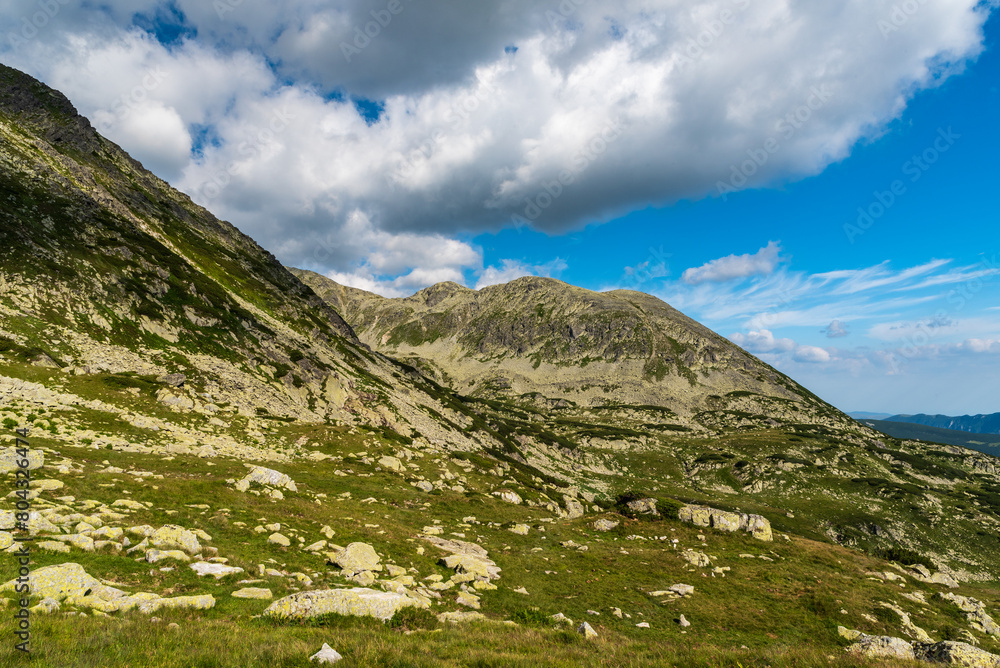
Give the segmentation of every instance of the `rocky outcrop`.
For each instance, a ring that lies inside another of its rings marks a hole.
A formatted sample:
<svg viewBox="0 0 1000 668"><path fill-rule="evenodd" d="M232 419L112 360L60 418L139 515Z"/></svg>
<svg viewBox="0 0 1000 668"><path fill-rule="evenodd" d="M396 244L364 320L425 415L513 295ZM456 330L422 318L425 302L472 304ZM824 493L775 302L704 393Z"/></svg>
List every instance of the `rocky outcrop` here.
<svg viewBox="0 0 1000 668"><path fill-rule="evenodd" d="M761 515L740 513L719 510L704 506L689 505L681 508L678 512L678 516L681 521L691 523L697 526L709 527L729 532L742 531L749 533L755 538L764 541L773 541L773 535L769 521Z"/></svg>
<svg viewBox="0 0 1000 668"><path fill-rule="evenodd" d="M361 588L301 592L287 596L272 603L263 613L267 617L284 620L299 621L331 613L350 616L369 616L385 621L391 619L398 610L408 607L427 608L427 603L417 598L402 594Z"/></svg>

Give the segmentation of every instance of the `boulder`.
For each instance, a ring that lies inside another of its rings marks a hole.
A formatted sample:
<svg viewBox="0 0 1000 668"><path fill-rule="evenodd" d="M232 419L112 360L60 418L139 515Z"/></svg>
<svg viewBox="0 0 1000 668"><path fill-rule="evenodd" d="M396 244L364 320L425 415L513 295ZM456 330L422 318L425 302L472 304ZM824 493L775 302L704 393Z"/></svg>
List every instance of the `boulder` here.
<svg viewBox="0 0 1000 668"><path fill-rule="evenodd" d="M345 548L335 553L331 561L346 573L358 573L366 571L381 571L380 557L371 545L359 542L355 542L350 544Z"/></svg>
<svg viewBox="0 0 1000 668"><path fill-rule="evenodd" d="M729 532L742 531L749 533L757 539L770 542L774 539L769 521L762 516L758 515L724 511L703 506L688 505L681 508L678 512L678 516L681 521L691 523L697 526L710 527Z"/></svg>
<svg viewBox="0 0 1000 668"><path fill-rule="evenodd" d="M515 492L511 490L505 490L501 492L493 492L493 495L499 497L503 501L516 505L521 505L523 502L522 498Z"/></svg>
<svg viewBox="0 0 1000 668"><path fill-rule="evenodd" d="M0 474L16 471L20 469L18 465L23 459L27 459L29 470L36 470L40 468L44 465L44 455L42 451L38 450L28 450L26 458L19 456L16 447L9 447L0 450Z"/></svg>
<svg viewBox="0 0 1000 668"><path fill-rule="evenodd" d="M190 555L198 554L202 548L195 533L176 525L165 525L153 533L150 537L150 544L155 548L162 550L181 550Z"/></svg>
<svg viewBox="0 0 1000 668"><path fill-rule="evenodd" d="M566 509L566 515L567 519L575 519L583 516L585 512L584 506L574 497L567 495L563 495L563 497Z"/></svg>
<svg viewBox="0 0 1000 668"><path fill-rule="evenodd" d="M529 534L530 528L527 524L516 524L511 527L507 530L514 534L525 536Z"/></svg>
<svg viewBox="0 0 1000 668"><path fill-rule="evenodd" d="M707 567L711 565L711 561L709 556L701 552L688 549L681 553L681 558L691 564L698 567Z"/></svg>
<svg viewBox="0 0 1000 668"><path fill-rule="evenodd" d="M659 514L656 508L657 500L654 498L645 498L629 501L627 504L628 509L638 514L644 514L659 515Z"/></svg>
<svg viewBox="0 0 1000 668"><path fill-rule="evenodd" d="M612 530L619 526L620 522L606 519L598 519L592 525L595 530L603 532L611 531Z"/></svg>
<svg viewBox="0 0 1000 668"><path fill-rule="evenodd" d="M297 487L290 477L277 471L258 466L254 466L248 474L242 479L236 483L236 490L246 492L252 483L287 489L288 491L297 492Z"/></svg>
<svg viewBox="0 0 1000 668"><path fill-rule="evenodd" d="M272 603L263 613L267 617L285 620L299 621L331 613L352 616L369 616L385 621L391 619L398 610L408 607L428 608L427 602L406 595L363 588L352 588L301 592L287 596Z"/></svg>
<svg viewBox="0 0 1000 668"><path fill-rule="evenodd" d="M280 533L275 532L271 534L268 538L268 543L285 547L289 547L291 543L289 538Z"/></svg>
<svg viewBox="0 0 1000 668"><path fill-rule="evenodd" d="M228 566L223 564L206 562L196 562L189 567L200 576L212 575L217 579L230 575L244 572L243 568Z"/></svg>
<svg viewBox="0 0 1000 668"><path fill-rule="evenodd" d="M232 593L232 596L236 598L251 599L268 600L273 597L271 590L266 588L243 588Z"/></svg>
<svg viewBox="0 0 1000 668"><path fill-rule="evenodd" d="M964 668L1000 668L1000 657L966 643L949 641L944 641L935 643L914 643L912 651L916 658L920 660L948 665L962 666Z"/></svg>
<svg viewBox="0 0 1000 668"><path fill-rule="evenodd" d="M384 469L398 473L402 473L405 471L405 467L401 461L398 458L390 456L385 456L378 459L378 464Z"/></svg>
<svg viewBox="0 0 1000 668"><path fill-rule="evenodd" d="M974 598L961 596L949 593L939 593L938 596L943 599L951 601L954 604L962 611L966 613L967 618L974 629L986 634L996 636L1000 636L1000 626L998 626L987 612L984 604L980 601Z"/></svg>
<svg viewBox="0 0 1000 668"><path fill-rule="evenodd" d="M857 641L847 648L848 652L861 655L870 658L898 658L912 661L916 659L913 646L908 642L902 639L888 636L871 636L862 633L857 637Z"/></svg>
<svg viewBox="0 0 1000 668"><path fill-rule="evenodd" d="M81 565L74 563L65 563L60 565L48 566L32 571L29 583L30 593L34 596L62 601L69 597L81 597L87 595L98 596L102 598L116 598L126 595L121 591L104 585L97 579L89 575ZM0 591L13 591L17 583L16 579L3 584Z"/></svg>
<svg viewBox="0 0 1000 668"><path fill-rule="evenodd" d="M139 611L145 614L150 614L165 609L200 610L205 610L213 608L215 604L215 598L211 595L199 595L195 596L185 596L170 598L157 598L139 602L137 607Z"/></svg>

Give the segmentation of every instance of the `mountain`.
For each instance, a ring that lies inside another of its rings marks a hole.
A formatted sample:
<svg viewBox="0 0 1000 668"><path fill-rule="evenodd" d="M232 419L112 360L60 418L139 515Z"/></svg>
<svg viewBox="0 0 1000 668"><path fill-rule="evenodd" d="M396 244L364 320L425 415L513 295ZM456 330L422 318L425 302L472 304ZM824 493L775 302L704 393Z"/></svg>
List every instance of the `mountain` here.
<svg viewBox="0 0 1000 668"><path fill-rule="evenodd" d="M956 430L925 426L924 425L884 420L861 420L864 424L895 438L924 441L930 443L936 443L960 446L995 456L1000 456L1000 436L970 433Z"/></svg>
<svg viewBox="0 0 1000 668"><path fill-rule="evenodd" d="M967 415L956 417L941 415L928 415L924 414L910 415L896 415L884 418L889 421L916 424L943 429L981 434L987 434L996 435L1000 434L1000 413L985 415L981 414L975 415Z"/></svg>
<svg viewBox="0 0 1000 668"><path fill-rule="evenodd" d="M149 405L184 404L207 419L219 417L242 434L258 434L267 420L346 421L435 438L443 431L425 407L445 416L454 412L421 389L423 380L360 344L346 322L256 243L150 173L111 142L100 136L63 95L12 69L0 66L0 132L0 188L5 204L0 213L0 289L2 293L0 348L8 357L88 378L101 377L105 387L138 387ZM217 426L217 444L230 445L242 439ZM180 373L186 378L177 388L157 379ZM452 438L469 448L474 446L460 433Z"/></svg>
<svg viewBox="0 0 1000 668"><path fill-rule="evenodd" d="M1000 651L993 624L1000 571L1000 467L996 458L964 448L889 437L845 416L781 373L653 297L630 291L595 293L547 279L524 279L478 291L447 283L392 301L285 268L257 243L154 176L91 127L63 95L16 71L0 66L0 488L0 607L13 617L20 608L18 540L30 536L32 660L40 666L304 666L323 643L332 643L350 665L604 666L626 656L629 665L859 665L838 625L871 635L974 642L990 652ZM954 648L899 640L894 645L935 657ZM2 643L0 666L18 661L13 643ZM600 637L591 643L577 630L584 619ZM30 441L18 454L15 428Z"/></svg>
<svg viewBox="0 0 1000 668"><path fill-rule="evenodd" d="M859 412L849 412L848 415L857 420L884 420L892 416L891 414L885 413Z"/></svg>
<svg viewBox="0 0 1000 668"><path fill-rule="evenodd" d="M610 407L617 404L655 406L669 411L677 425L703 433L723 427L776 426L778 421L792 423L806 422L853 429L851 420L784 375L655 297L634 291L591 292L550 278L527 277L475 291L452 283L437 284L404 299L391 299L340 285L311 271L290 270L348 320L363 342L386 355L407 361L442 382L472 396L534 402L540 406Z"/></svg>

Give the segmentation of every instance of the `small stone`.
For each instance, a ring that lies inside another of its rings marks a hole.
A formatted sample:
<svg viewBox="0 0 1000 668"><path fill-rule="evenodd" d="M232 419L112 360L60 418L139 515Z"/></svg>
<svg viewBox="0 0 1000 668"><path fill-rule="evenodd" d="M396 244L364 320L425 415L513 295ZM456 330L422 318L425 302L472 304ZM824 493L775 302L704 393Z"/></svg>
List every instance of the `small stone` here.
<svg viewBox="0 0 1000 668"><path fill-rule="evenodd" d="M321 649L315 654L310 657L310 662L316 662L320 664L334 663L344 659L341 655L330 647L328 644L324 643Z"/></svg>
<svg viewBox="0 0 1000 668"><path fill-rule="evenodd" d="M686 628L691 626L691 624L682 613L679 618L678 622L681 627Z"/></svg>
<svg viewBox="0 0 1000 668"><path fill-rule="evenodd" d="M588 639L594 639L598 637L598 635L588 622L584 621L577 629L577 632L585 638Z"/></svg>
<svg viewBox="0 0 1000 668"><path fill-rule="evenodd" d="M285 536L277 532L272 534L268 538L268 543L286 547L290 547L290 540Z"/></svg>

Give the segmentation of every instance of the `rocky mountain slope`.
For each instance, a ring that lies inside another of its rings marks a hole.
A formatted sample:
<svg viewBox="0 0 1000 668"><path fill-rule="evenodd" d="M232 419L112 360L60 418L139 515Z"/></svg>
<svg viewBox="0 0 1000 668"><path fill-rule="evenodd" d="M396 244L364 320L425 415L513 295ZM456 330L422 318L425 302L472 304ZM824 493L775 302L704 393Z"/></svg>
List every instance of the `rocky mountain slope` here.
<svg viewBox="0 0 1000 668"><path fill-rule="evenodd" d="M449 416L452 411L419 388L420 378L361 345L342 318L282 267L269 252L142 168L118 147L99 135L62 95L12 69L0 66L0 187L5 205L0 210L0 351L9 358L86 377L104 374L108 389L137 389L166 406L190 408L221 431L234 424L250 435L259 435L263 419L355 422L435 438L443 431L422 405ZM451 438L469 447L475 446L458 433ZM177 382L156 380L173 375Z"/></svg>
<svg viewBox="0 0 1000 668"><path fill-rule="evenodd" d="M474 291L452 283L441 283L401 299L388 299L360 290L341 286L314 272L290 270L346 318L366 345L398 359L404 359L467 395L517 400L534 399L550 405L611 406L616 404L658 406L673 412L679 424L698 430L717 428L721 420L731 426L810 422L850 428L851 420L788 378L717 334L650 295L624 290L596 293L547 278L528 277Z"/></svg>
<svg viewBox="0 0 1000 668"><path fill-rule="evenodd" d="M288 272L257 244L156 178L92 129L63 96L14 70L0 67L0 606L17 610L15 538L32 537L30 605L38 666L304 666L324 642L344 654L344 665L834 665L857 666L889 646L901 662L999 651L996 533L1000 532L1000 472L996 458L964 449L889 438L849 419L776 371L653 298L629 291L600 295L552 281L524 280L476 293L453 285L436 286L406 300L388 300ZM14 429L28 433L27 458L16 455ZM22 458L34 478L27 489L16 486ZM14 663L15 649L0 644L0 664ZM25 502L31 507L25 523L14 512Z"/></svg>

